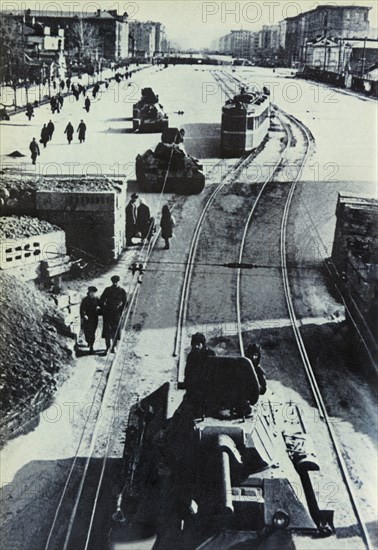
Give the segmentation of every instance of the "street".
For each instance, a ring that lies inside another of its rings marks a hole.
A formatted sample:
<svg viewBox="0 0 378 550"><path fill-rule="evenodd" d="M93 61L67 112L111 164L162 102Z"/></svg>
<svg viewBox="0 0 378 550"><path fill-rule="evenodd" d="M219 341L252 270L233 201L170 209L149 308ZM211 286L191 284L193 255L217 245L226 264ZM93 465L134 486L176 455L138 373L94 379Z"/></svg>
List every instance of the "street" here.
<svg viewBox="0 0 378 550"><path fill-rule="evenodd" d="M163 251L161 241L152 251L128 329L124 332L112 367L116 372L98 423L89 419L97 437L92 450L99 462L105 454L116 462L122 457L129 407L166 382L177 382L177 364L173 354L179 301L187 254L194 229L206 198L233 163L221 160L219 146L221 108L226 98L213 77L213 71L228 73L252 85L270 87L272 103L301 121L309 130L313 140L311 157L301 173L289 216L287 245L292 263L291 284L297 316L301 319L316 370L348 462L349 469L368 526L375 522L376 442L375 390L360 373L350 371L346 356L329 354L334 344L344 351L343 331L337 332L344 318L343 308L330 289L322 268L324 259L331 254L336 219L335 213L338 191L373 194L376 189L376 127L365 124L376 116L376 102L292 77L288 69L248 68L175 66L164 69L151 65L118 85L114 80L107 91L103 86L95 101L90 90L91 112L84 111L84 98L66 97L61 113L52 115L48 104L38 108L30 124L23 113L12 116L9 122L1 122L3 168L34 176L103 174L133 181L135 157L158 143L160 135L132 133L132 106L139 98L142 87L152 87L169 116L170 127L185 128L185 149L200 160L209 179L202 195L190 197L166 197L174 207L176 226L170 251ZM86 426L85 408L104 391L104 377L110 368L109 358L76 358L76 365L69 379L59 388L54 405L43 414L36 429L9 441L2 451L3 506L1 514L3 533L9 548L24 549L26 538L30 549L44 548L64 484L76 452L83 463L92 444L82 448L81 436ZM296 548L348 548L352 550L363 548L344 488L338 485L335 498L329 483L341 483L332 451L323 438L326 429L317 427L318 419L310 418L315 404L295 359L286 307L281 295L277 229L280 224L283 189L294 179L291 170L283 170L256 218L244 260L261 264L259 270L244 276L243 317L248 338L259 338L264 351L263 361L271 399L301 403L325 468L324 486L320 488L322 503L332 501L335 508L336 538L315 541L308 537L295 538ZM211 223L201 233L198 271L190 294L185 352L189 350L189 335L203 327L217 354L227 354L228 346L236 350L235 311L235 276L213 263L234 261L250 203L260 188L268 164L276 162L280 141L271 131L270 142L249 167L219 196L208 216ZM35 167L30 162L29 142L51 118L55 125L53 138L41 152ZM109 508L97 507L95 532L109 530ZM113 513L118 488L111 485L101 494ZM146 195L154 216L160 220L161 197ZM88 125L85 143L79 144L76 131L81 118ZM74 142L69 146L63 131L70 120L75 128ZM111 271L122 271L125 283L130 255ZM96 284L106 285L110 276L108 272L97 278ZM26 156L13 159L7 156L15 150ZM71 505L75 500L75 482L71 482Z"/></svg>

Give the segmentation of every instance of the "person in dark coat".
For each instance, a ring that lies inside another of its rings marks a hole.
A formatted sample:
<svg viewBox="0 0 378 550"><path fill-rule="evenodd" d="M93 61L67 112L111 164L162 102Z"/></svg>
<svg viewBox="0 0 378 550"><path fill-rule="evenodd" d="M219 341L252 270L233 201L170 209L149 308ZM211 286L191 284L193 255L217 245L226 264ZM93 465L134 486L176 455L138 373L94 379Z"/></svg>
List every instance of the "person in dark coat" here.
<svg viewBox="0 0 378 550"><path fill-rule="evenodd" d="M86 97L85 102L85 108L88 113L89 113L91 102L89 98L90 97Z"/></svg>
<svg viewBox="0 0 378 550"><path fill-rule="evenodd" d="M26 115L30 121L31 119L34 115L34 109L30 102L28 103L26 107Z"/></svg>
<svg viewBox="0 0 378 550"><path fill-rule="evenodd" d="M85 141L86 127L86 126L83 120L81 120L77 130L80 143L82 143Z"/></svg>
<svg viewBox="0 0 378 550"><path fill-rule="evenodd" d="M191 397L195 392L198 385L198 378L203 368L204 363L207 357L211 357L215 356L215 352L210 347L208 349L205 335L198 332L191 337L191 350L187 357L187 358L184 376L184 383L187 397Z"/></svg>
<svg viewBox="0 0 378 550"><path fill-rule="evenodd" d="M52 113L53 115L57 109L57 101L55 97L53 95L50 100L50 105Z"/></svg>
<svg viewBox="0 0 378 550"><path fill-rule="evenodd" d="M173 235L173 228L175 224L175 221L173 217L170 212L168 205L164 205L162 209L162 214L160 223L161 231L161 235L165 242L165 250L170 248L169 244L169 240Z"/></svg>
<svg viewBox="0 0 378 550"><path fill-rule="evenodd" d="M250 359L253 365L259 384L259 393L262 395L266 393L267 386L265 372L260 365L261 355L261 349L259 345L255 343L249 344L245 353L246 357Z"/></svg>
<svg viewBox="0 0 378 550"><path fill-rule="evenodd" d="M63 107L64 101L64 97L60 94L58 94L57 99L58 103L61 109Z"/></svg>
<svg viewBox="0 0 378 550"><path fill-rule="evenodd" d="M64 80L62 79L60 83L60 87L63 92L65 85L65 84Z"/></svg>
<svg viewBox="0 0 378 550"><path fill-rule="evenodd" d="M42 129L41 132L41 138L40 142L44 145L44 148L46 148L46 145L49 140L49 131L46 124L44 124Z"/></svg>
<svg viewBox="0 0 378 550"><path fill-rule="evenodd" d="M97 288L93 286L89 286L87 295L82 301L80 307L80 315L82 323L82 326L87 344L89 347L89 351L93 354L93 347L95 340L95 335L98 324L98 318L100 310L100 299L96 296Z"/></svg>
<svg viewBox="0 0 378 550"><path fill-rule="evenodd" d="M47 125L49 140L50 141L52 140L53 132L54 134L55 127L54 123L50 120L48 124Z"/></svg>
<svg viewBox="0 0 378 550"><path fill-rule="evenodd" d="M68 123L64 132L66 134L67 138L68 144L71 144L73 137L74 132L74 128L70 121Z"/></svg>
<svg viewBox="0 0 378 550"><path fill-rule="evenodd" d="M150 209L142 197L140 200L140 204L137 209L137 216L136 220L137 232L140 232L142 241L142 245L146 238L148 241L151 239L153 227L152 226L154 222L153 218L151 218Z"/></svg>
<svg viewBox="0 0 378 550"><path fill-rule="evenodd" d="M120 277L116 275L111 277L112 286L106 288L103 293L100 299L100 303L103 315L103 330L102 335L106 343L106 352L110 349L114 353L117 341L120 339L120 328L119 324L124 309L127 305L127 296L125 290L119 286Z"/></svg>
<svg viewBox="0 0 378 550"><path fill-rule="evenodd" d="M133 246L132 238L136 235L137 231L137 212L136 201L138 197L137 193L133 193L127 206L126 207L126 246Z"/></svg>
<svg viewBox="0 0 378 550"><path fill-rule="evenodd" d="M38 143L37 144L36 139L34 136L29 146L29 148L31 152L31 157L33 165L35 165L37 156L40 155L40 151Z"/></svg>

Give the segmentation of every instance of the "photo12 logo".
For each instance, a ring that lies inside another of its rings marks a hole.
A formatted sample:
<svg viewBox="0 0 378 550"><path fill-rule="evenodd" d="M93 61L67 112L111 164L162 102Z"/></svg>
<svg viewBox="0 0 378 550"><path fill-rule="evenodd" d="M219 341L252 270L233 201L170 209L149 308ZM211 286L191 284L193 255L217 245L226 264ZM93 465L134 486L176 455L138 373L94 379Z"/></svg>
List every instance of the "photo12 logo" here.
<svg viewBox="0 0 378 550"><path fill-rule="evenodd" d="M203 2L202 7L202 23L215 22L224 24L257 23L263 20L270 23L299 15L303 12L301 5L297 2L272 1L256 2ZM306 11L316 8L318 4L314 3L305 7Z"/></svg>

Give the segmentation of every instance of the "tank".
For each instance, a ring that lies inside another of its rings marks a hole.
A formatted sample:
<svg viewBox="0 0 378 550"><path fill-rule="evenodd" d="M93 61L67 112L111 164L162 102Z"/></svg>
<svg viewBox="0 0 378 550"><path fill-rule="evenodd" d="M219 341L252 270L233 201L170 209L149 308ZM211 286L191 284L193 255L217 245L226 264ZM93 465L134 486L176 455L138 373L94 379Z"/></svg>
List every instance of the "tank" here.
<svg viewBox="0 0 378 550"><path fill-rule="evenodd" d="M122 541L149 538L152 543L147 547L159 550L170 548L182 549L225 550L236 548L260 549L265 548L292 548L292 533L321 537L333 534L333 510L319 508L316 492L320 468L312 442L308 436L299 410L294 403L285 421L268 399L260 403L259 383L252 363L247 357L209 357L195 368L197 381L185 393L166 384L150 396L140 401L131 411L126 436L123 478L119 481L124 493L114 520L128 518L122 528L114 531L113 548L122 548Z"/></svg>
<svg viewBox="0 0 378 550"><path fill-rule="evenodd" d="M141 98L137 103L133 105L133 127L134 131L145 132L161 132L168 127L168 117L165 113L162 106L159 102L159 98L155 94L151 88L143 88L141 94Z"/></svg>
<svg viewBox="0 0 378 550"><path fill-rule="evenodd" d="M145 192L168 192L180 194L198 194L204 189L205 181L205 177L202 171L202 167L196 159L187 154L183 145L184 131L177 128L168 128L162 133L161 142L156 145L154 152L150 149L143 154L136 157L136 173L137 181Z"/></svg>

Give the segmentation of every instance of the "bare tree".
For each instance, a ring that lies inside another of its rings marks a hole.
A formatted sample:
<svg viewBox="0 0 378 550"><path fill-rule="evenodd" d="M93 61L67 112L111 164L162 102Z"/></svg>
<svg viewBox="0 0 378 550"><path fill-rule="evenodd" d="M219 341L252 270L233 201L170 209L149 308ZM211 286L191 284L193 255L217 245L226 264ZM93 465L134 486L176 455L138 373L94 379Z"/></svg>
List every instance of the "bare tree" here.
<svg viewBox="0 0 378 550"><path fill-rule="evenodd" d="M85 59L92 59L98 55L101 44L101 41L98 28L94 25L88 22L84 22L81 20L72 25L70 32L70 46L77 49L80 60Z"/></svg>
<svg viewBox="0 0 378 550"><path fill-rule="evenodd" d="M0 70L1 80L9 83L25 76L24 48L22 28L22 23L9 14L1 14L0 19Z"/></svg>

